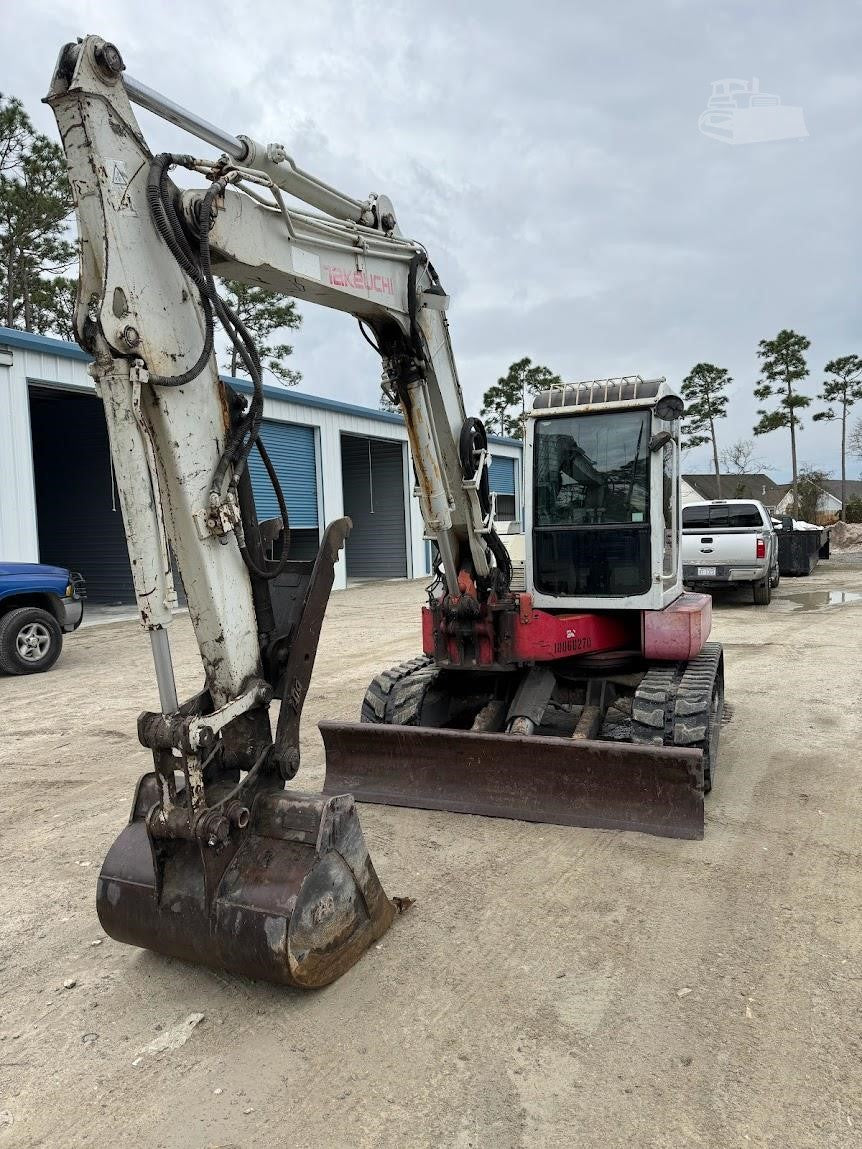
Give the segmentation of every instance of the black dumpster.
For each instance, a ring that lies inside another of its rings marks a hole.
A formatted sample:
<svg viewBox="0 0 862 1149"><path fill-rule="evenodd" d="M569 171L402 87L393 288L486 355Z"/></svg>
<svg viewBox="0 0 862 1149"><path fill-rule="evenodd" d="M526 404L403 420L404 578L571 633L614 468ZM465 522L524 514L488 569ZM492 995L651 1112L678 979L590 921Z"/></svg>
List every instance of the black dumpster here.
<svg viewBox="0 0 862 1149"><path fill-rule="evenodd" d="M793 519L789 516L776 516L781 519L782 529L777 531L779 566L780 574L790 576L808 576L816 566L820 558L829 559L829 527L823 527L816 530L793 530Z"/></svg>

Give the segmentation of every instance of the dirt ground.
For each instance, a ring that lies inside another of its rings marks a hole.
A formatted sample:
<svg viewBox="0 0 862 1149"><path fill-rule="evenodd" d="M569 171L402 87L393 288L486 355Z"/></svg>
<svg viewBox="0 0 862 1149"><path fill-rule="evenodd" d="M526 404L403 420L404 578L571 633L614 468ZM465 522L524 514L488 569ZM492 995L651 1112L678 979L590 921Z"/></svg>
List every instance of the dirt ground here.
<svg viewBox="0 0 862 1149"><path fill-rule="evenodd" d="M101 932L94 908L95 879L104 854L126 818L135 781L149 763L134 734L137 712L157 706L148 642L133 622L94 626L70 637L58 666L46 676L0 680L2 893L0 939L0 1146L324 1147L765 1146L779 1148L862 1145L862 963L860 959L860 669L862 601L839 601L841 590L862 594L862 566L831 562L806 579L784 580L771 606L755 608L742 593L716 602L713 636L724 642L732 721L724 728L717 786L708 801L706 841L697 843L377 807L362 807L364 833L387 892L416 898L416 904L344 979L322 992L293 992L218 974L114 943ZM419 583L386 583L334 595L304 721L302 787L320 788L324 761L315 723L324 716L354 718L371 675L418 650ZM173 626L172 641L181 692L198 687L199 667L188 617Z"/></svg>

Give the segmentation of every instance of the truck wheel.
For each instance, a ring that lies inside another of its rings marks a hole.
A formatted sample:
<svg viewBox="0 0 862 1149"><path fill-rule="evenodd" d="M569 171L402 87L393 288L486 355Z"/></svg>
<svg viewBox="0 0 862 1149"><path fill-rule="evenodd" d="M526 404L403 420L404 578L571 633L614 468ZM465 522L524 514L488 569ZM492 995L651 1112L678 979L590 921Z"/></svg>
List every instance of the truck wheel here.
<svg viewBox="0 0 862 1149"><path fill-rule="evenodd" d="M771 600L771 593L772 591L770 578L768 576L764 581L753 584L753 600L756 605L768 605Z"/></svg>
<svg viewBox="0 0 862 1149"><path fill-rule="evenodd" d="M57 660L62 650L62 632L55 618L48 611L33 607L22 607L12 610L0 619L0 672L16 675L47 671Z"/></svg>

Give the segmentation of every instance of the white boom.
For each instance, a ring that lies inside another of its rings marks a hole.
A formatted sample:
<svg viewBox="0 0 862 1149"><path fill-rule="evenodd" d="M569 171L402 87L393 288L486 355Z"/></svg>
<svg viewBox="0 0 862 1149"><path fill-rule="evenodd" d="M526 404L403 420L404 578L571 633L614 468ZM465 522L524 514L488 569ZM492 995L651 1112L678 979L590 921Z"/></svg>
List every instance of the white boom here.
<svg viewBox="0 0 862 1149"><path fill-rule="evenodd" d="M406 421L426 531L438 544L444 575L443 593L459 594L458 574L467 562L478 580L495 577L493 515L481 488L489 458L483 436L465 441L473 465L464 465L466 416L445 317L448 300L422 246L399 235L391 203L384 195L356 201L301 171L280 145L264 145L222 131L123 74L124 68L118 49L95 36L62 51L47 100L55 111L66 152L79 223L82 270L75 329L95 360L91 369L104 402L142 623L152 631L163 700L175 698L163 632L175 603L169 549L176 555L210 688L217 707L246 695L250 705L260 674L251 586L234 534L240 527L231 468L213 485L230 431L214 352L202 355L212 322L200 292L154 223L152 157L134 116L132 100L225 150L216 161L167 156L164 167L185 166L220 182L210 202L209 252L212 272L349 313L371 330L383 361L383 386L398 400ZM168 180L169 200L191 236L198 230L206 193L178 189ZM326 214L316 214L287 205L282 190Z"/></svg>

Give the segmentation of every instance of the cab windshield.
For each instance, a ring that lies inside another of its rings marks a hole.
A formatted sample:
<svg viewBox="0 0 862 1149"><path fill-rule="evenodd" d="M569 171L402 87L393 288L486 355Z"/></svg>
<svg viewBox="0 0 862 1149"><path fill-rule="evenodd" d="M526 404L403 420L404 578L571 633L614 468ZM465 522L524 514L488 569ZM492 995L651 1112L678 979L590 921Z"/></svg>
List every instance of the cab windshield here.
<svg viewBox="0 0 862 1149"><path fill-rule="evenodd" d="M537 419L534 442L535 506L533 539L534 581L538 591L554 596L623 597L646 593L650 586L649 469L649 411L618 411L614 413Z"/></svg>
<svg viewBox="0 0 862 1149"><path fill-rule="evenodd" d="M535 441L536 499L536 527L645 523L648 518L648 411L625 412L537 420Z"/></svg>

